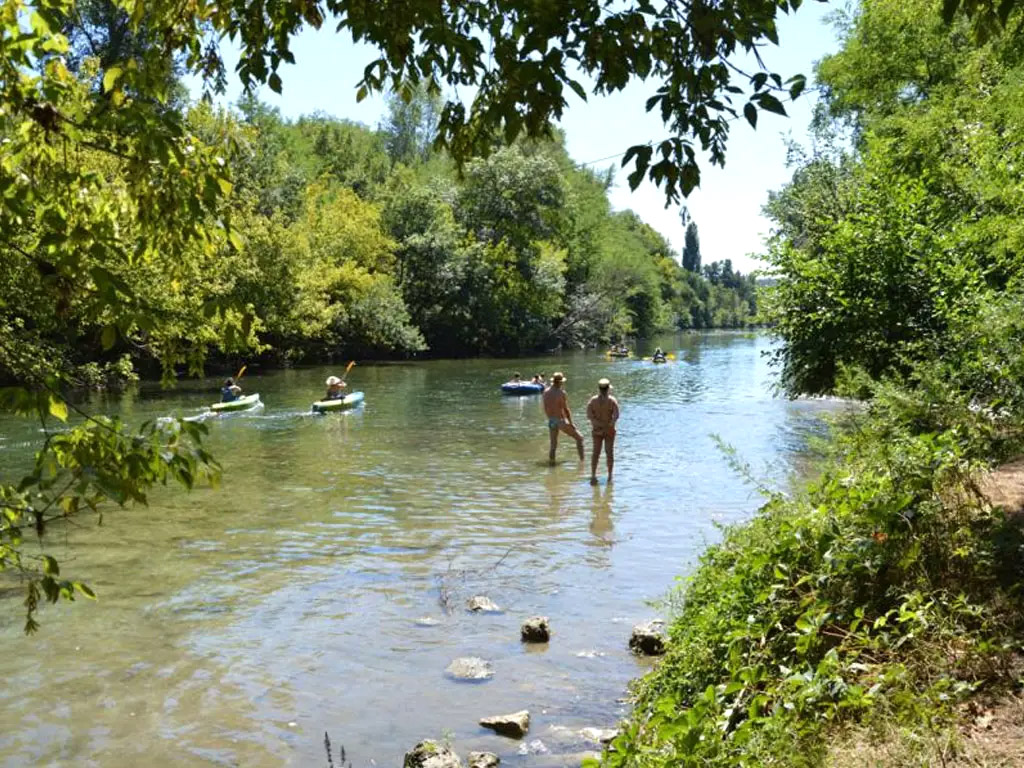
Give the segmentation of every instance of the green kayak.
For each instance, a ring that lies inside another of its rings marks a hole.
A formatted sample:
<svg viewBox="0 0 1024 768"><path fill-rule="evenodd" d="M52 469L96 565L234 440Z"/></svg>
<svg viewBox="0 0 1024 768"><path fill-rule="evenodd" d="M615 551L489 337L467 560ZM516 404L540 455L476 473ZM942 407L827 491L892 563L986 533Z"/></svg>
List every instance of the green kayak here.
<svg viewBox="0 0 1024 768"><path fill-rule="evenodd" d="M364 394L361 390L348 394L343 398L317 401L312 404L312 411L315 413L323 413L331 411L343 410L352 408L364 401Z"/></svg>
<svg viewBox="0 0 1024 768"><path fill-rule="evenodd" d="M245 410L260 404L260 398L258 393L253 393L228 402L220 402L211 405L211 410L215 412L228 412Z"/></svg>

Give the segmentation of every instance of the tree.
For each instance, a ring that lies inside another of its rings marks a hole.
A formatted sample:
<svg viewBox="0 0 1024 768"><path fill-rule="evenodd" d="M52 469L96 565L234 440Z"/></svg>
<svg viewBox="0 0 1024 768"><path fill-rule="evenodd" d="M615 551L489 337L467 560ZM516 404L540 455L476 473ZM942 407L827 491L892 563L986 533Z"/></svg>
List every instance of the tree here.
<svg viewBox="0 0 1024 768"><path fill-rule="evenodd" d="M875 378L908 374L922 357L942 348L950 328L963 326L986 303L997 301L1000 293L1019 284L1024 272L1019 256L1024 238L1020 207L1024 150L1010 138L1024 130L1024 75L1017 36L993 36L983 48L973 48L968 23L958 18L950 28L937 19L931 2L868 1L849 27L841 50L821 63L818 75L826 89L828 112L840 122L821 127L817 136L853 125L855 141L853 152L834 149L838 142L825 142L809 157L800 156L792 181L769 201L766 212L775 224L767 255L780 280L773 292L771 317L783 342L779 355L784 385L791 394L832 392L844 369L860 370Z"/></svg>
<svg viewBox="0 0 1024 768"><path fill-rule="evenodd" d="M701 256L698 232L696 223L691 221L687 226L685 233L684 249L682 255L682 264L684 269L691 272L700 273L701 269Z"/></svg>
<svg viewBox="0 0 1024 768"><path fill-rule="evenodd" d="M387 98L388 113L380 127L385 135L385 144L392 161L410 164L427 159L437 130L441 107L440 94L429 90L422 82L418 87L407 87Z"/></svg>

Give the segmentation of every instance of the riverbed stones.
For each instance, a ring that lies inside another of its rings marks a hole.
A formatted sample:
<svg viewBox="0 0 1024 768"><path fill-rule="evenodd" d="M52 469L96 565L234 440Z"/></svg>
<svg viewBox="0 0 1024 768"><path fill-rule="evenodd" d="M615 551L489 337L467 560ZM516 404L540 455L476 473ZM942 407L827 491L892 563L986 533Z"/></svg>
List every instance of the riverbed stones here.
<svg viewBox="0 0 1024 768"><path fill-rule="evenodd" d="M655 620L634 626L629 642L629 649L638 655L656 656L665 654L665 639L663 633L664 622Z"/></svg>
<svg viewBox="0 0 1024 768"><path fill-rule="evenodd" d="M497 768L500 763L500 759L496 754L488 752L470 752L468 756L468 768Z"/></svg>
<svg viewBox="0 0 1024 768"><path fill-rule="evenodd" d="M487 596L477 595L470 598L467 602L467 609L472 612L489 613L501 613L502 609Z"/></svg>
<svg viewBox="0 0 1024 768"><path fill-rule="evenodd" d="M544 616L534 616L525 620L521 627L521 638L523 642L532 643L547 643L550 639L550 629L548 617Z"/></svg>
<svg viewBox="0 0 1024 768"><path fill-rule="evenodd" d="M415 746L412 750L405 754L403 768L463 768L462 760L448 747L431 740L424 740Z"/></svg>
<svg viewBox="0 0 1024 768"><path fill-rule="evenodd" d="M580 730L580 735L585 739L595 742L605 744L609 743L618 736L619 731L614 728L605 728L588 727Z"/></svg>
<svg viewBox="0 0 1024 768"><path fill-rule="evenodd" d="M460 657L452 661L446 669L446 673L451 677L458 680L477 681L490 679L494 673L491 663L484 659L477 657Z"/></svg>
<svg viewBox="0 0 1024 768"><path fill-rule="evenodd" d="M527 709L510 714L483 718L478 722L482 726L491 729L500 734L514 738L521 738L526 735L529 728L530 716Z"/></svg>

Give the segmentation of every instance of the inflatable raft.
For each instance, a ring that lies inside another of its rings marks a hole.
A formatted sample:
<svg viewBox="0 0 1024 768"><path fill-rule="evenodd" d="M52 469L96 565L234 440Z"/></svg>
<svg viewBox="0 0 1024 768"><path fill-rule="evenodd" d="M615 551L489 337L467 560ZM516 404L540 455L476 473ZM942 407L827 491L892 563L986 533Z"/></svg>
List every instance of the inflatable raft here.
<svg viewBox="0 0 1024 768"><path fill-rule="evenodd" d="M528 382L508 382L501 385L501 390L503 394L510 395L527 395L540 394L545 390L543 384L536 384Z"/></svg>
<svg viewBox="0 0 1024 768"><path fill-rule="evenodd" d="M364 401L364 394L361 390L349 394L342 398L317 401L312 404L312 411L315 413L323 413L351 409Z"/></svg>
<svg viewBox="0 0 1024 768"><path fill-rule="evenodd" d="M257 392L252 394L243 396L232 401L215 403L210 406L211 410L215 412L228 412L245 410L260 404L260 397Z"/></svg>

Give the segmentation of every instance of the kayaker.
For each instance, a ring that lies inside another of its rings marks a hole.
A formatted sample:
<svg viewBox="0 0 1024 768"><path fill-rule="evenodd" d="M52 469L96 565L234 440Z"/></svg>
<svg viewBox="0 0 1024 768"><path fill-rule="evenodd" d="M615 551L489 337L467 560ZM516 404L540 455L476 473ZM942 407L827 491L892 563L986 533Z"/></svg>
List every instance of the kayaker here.
<svg viewBox="0 0 1024 768"><path fill-rule="evenodd" d="M550 439L549 464L554 465L559 431L563 432L575 439L577 443L577 447L580 461L584 460L584 443L583 438L573 423L568 404L567 395L562 387L565 380L563 373L557 372L553 374L551 386L546 389L542 396L544 409L546 413Z"/></svg>
<svg viewBox="0 0 1024 768"><path fill-rule="evenodd" d="M240 386L236 384L233 378L230 377L225 380L221 390L221 402L232 402L236 400L241 396L242 390Z"/></svg>
<svg viewBox="0 0 1024 768"><path fill-rule="evenodd" d="M666 360L666 356L662 349L658 346L655 351L652 358L655 361L663 362Z"/></svg>
<svg viewBox="0 0 1024 768"><path fill-rule="evenodd" d="M598 394L592 397L588 403L586 413L592 428L593 447L590 483L595 486L598 482L596 472L600 454L603 445L606 457L607 475L608 482L611 482L614 463L614 443L616 432L616 424L619 417L619 406L617 400L610 395L611 385L609 379L603 378L598 381Z"/></svg>
<svg viewBox="0 0 1024 768"><path fill-rule="evenodd" d="M326 381L327 391L324 400L335 400L344 398L345 394L344 390L347 386L346 382L339 378L332 375Z"/></svg>

